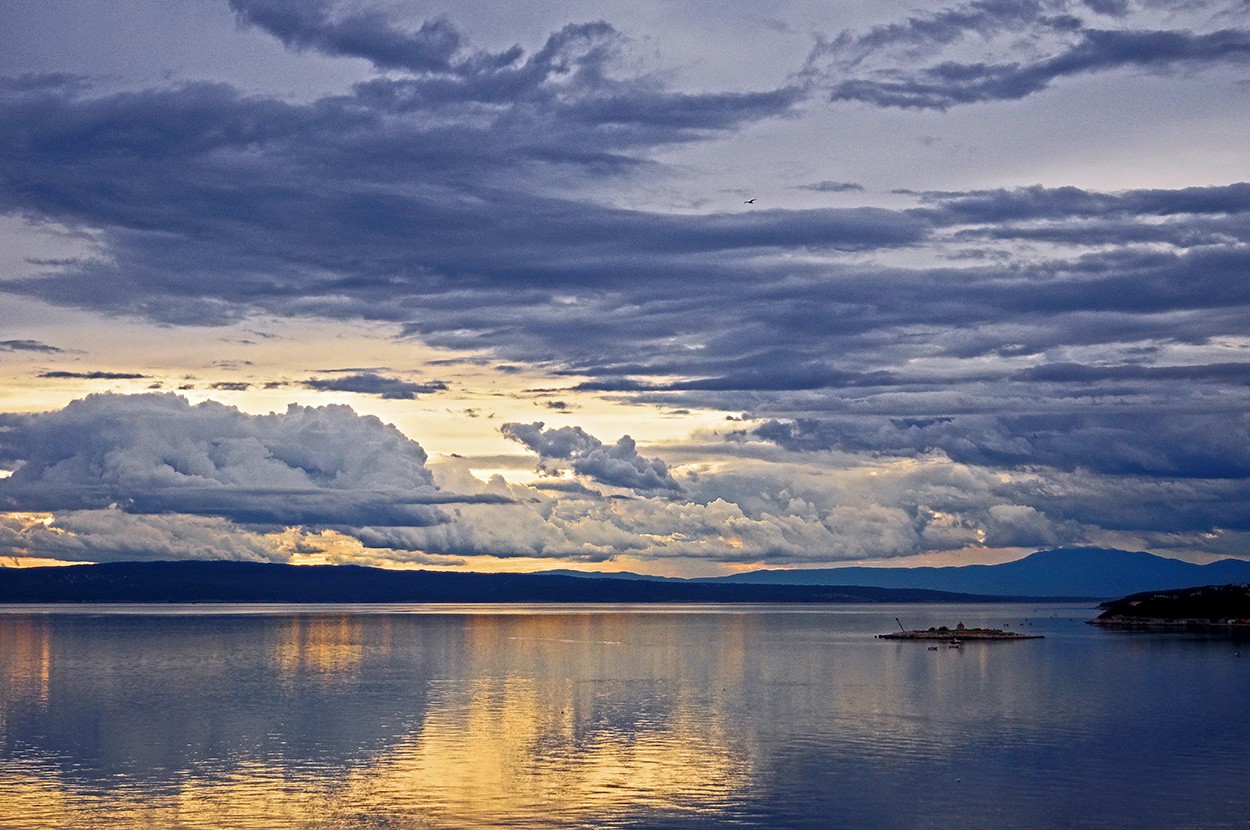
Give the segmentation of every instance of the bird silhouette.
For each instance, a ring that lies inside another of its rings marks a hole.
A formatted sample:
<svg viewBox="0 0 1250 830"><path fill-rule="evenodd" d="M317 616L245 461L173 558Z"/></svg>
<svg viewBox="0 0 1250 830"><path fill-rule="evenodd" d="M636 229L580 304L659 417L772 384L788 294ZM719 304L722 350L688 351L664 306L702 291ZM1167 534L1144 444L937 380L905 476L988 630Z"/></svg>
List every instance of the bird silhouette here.
<svg viewBox="0 0 1250 830"><path fill-rule="evenodd" d="M744 204L754 204L756 200L755 201L755 197L750 199L746 200L745 199Z"/></svg>

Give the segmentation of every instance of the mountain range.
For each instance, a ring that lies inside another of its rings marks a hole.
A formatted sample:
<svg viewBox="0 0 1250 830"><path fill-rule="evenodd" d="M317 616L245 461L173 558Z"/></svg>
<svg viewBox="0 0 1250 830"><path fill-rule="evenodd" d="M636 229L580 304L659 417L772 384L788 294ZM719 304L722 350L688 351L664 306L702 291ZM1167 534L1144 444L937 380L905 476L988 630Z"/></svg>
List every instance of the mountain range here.
<svg viewBox="0 0 1250 830"><path fill-rule="evenodd" d="M1043 550L1015 561L994 565L903 568L859 567L752 571L723 577L686 579L569 571L517 574L385 570L355 566L308 566L228 561L124 562L75 566L0 570L0 602L442 602L465 603L514 602L774 602L964 602L1008 599L1113 598L1135 593L1234 583L1250 583L1250 561L1228 559L1203 566L1141 552L1091 548Z"/></svg>
<svg viewBox="0 0 1250 830"><path fill-rule="evenodd" d="M1021 559L1001 564L940 567L840 567L813 569L759 570L696 581L736 584L870 586L886 588L925 589L1002 597L1006 596L1112 598L1145 591L1173 589L1220 584L1250 582L1250 561L1230 559L1199 565L1148 553L1098 548L1064 548L1036 552Z"/></svg>
<svg viewBox="0 0 1250 830"><path fill-rule="evenodd" d="M993 601L989 598L923 589L892 589L869 586L846 586L712 583L681 580L650 581L608 578L591 580L559 575L388 570L350 565L305 566L268 563L224 561L108 562L68 567L0 568L0 603L110 602L307 603L792 603L955 602Z"/></svg>

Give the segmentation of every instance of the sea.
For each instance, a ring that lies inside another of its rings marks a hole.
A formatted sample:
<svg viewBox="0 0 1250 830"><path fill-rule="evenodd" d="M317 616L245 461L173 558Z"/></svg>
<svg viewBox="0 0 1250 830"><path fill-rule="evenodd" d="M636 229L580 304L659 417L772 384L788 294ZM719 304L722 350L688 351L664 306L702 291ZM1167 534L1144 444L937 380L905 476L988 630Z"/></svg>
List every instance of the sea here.
<svg viewBox="0 0 1250 830"><path fill-rule="evenodd" d="M318 828L962 828L1167 828L1250 828L1250 642L1225 635L1109 631L1085 624L1098 610L1081 604L634 606L325 606L99 605L0 607L0 828ZM877 639L878 632L961 623L1045 635L1043 640L950 644Z"/></svg>

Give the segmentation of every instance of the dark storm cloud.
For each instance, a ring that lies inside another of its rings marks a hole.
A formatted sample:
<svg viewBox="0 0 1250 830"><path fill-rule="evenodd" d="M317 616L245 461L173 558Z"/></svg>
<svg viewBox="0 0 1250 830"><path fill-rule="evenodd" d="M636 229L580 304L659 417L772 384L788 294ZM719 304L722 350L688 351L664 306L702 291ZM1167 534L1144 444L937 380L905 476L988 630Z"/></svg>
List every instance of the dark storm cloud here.
<svg viewBox="0 0 1250 830"><path fill-rule="evenodd" d="M99 95L75 79L22 79L0 86L0 209L91 233L99 255L47 266L3 288L58 303L175 324L222 323L257 313L387 321L433 345L473 350L502 372L536 363L581 389L673 407L709 406L773 419L757 436L792 448L910 456L938 453L965 464L1176 483L1180 506L1201 481L1238 481L1246 472L1244 411L1250 411L1240 353L1250 317L1250 184L1106 192L1046 187L918 194L911 209L759 210L691 215L613 207L613 186L674 145L704 141L796 110L815 85L857 84L866 100L931 107L1029 94L1061 78L1121 67L1180 70L1244 61L1242 31L1090 30L1073 16L1094 13L1070 3L972 3L826 42L795 84L761 91L677 92L617 61L621 35L601 22L565 27L532 52L476 50L447 20L407 28L372 12L333 13L323 4L236 2L240 18L294 47L361 58L389 72L342 94L305 102L279 100L209 83ZM666 495L677 488L670 471L626 440L608 446L584 431L512 424L510 436L591 480ZM225 515L347 522L373 508L386 514L372 525L407 521L402 501L326 506L324 493L279 499L184 489L177 504ZM425 394L439 389L364 369L307 383L366 394ZM164 492L126 495L121 487L86 499L131 498L137 509L174 509ZM995 38L995 60L978 63L944 54ZM823 182L817 192L857 192L849 182ZM1088 8L1118 15L1114 2Z"/></svg>
<svg viewBox="0 0 1250 830"><path fill-rule="evenodd" d="M798 188L815 192L832 193L861 192L865 189L861 184L850 182L845 182L829 180L823 180L823 181L802 185Z"/></svg>
<svg viewBox="0 0 1250 830"><path fill-rule="evenodd" d="M398 30L383 14L373 11L358 11L333 19L329 3L318 0L230 0L241 23L261 27L290 47L297 49L312 49L332 55L364 58L382 68L403 69L418 72L446 72L452 70L453 60L465 45L458 31L446 20L427 21L415 33Z"/></svg>
<svg viewBox="0 0 1250 830"><path fill-rule="evenodd" d="M920 70L896 69L875 76L834 82L830 94L831 101L859 101L883 107L946 109L957 105L988 101L1017 100L1045 89L1056 79L1126 67L1159 71L1179 68L1191 70L1224 63L1245 64L1250 58L1250 32L1231 28L1203 34L1180 31L1085 30L1071 46L1048 58L1031 62L983 63L942 62Z"/></svg>
<svg viewBox="0 0 1250 830"><path fill-rule="evenodd" d="M339 391L378 396L385 399L414 400L417 396L447 390L447 384L441 381L414 382L373 372L359 372L332 378L312 378L303 382L304 387L324 391Z"/></svg>
<svg viewBox="0 0 1250 830"><path fill-rule="evenodd" d="M1021 371L1017 376L1020 380L1077 383L1088 383L1111 380L1156 381L1170 380L1189 381L1213 381L1241 386L1250 386L1250 362L1237 363L1161 366L1150 366L1137 364L1093 365L1070 363L1040 364Z"/></svg>
<svg viewBox="0 0 1250 830"><path fill-rule="evenodd" d="M746 119L776 114L795 102L802 93L797 87L756 94L679 94L610 79L609 72L622 36L605 21L569 25L552 34L544 46L527 56L519 45L495 54L472 50L454 25L444 18L426 22L415 32L403 29L376 11L351 13L334 19L326 2L287 2L283 0L230 0L242 21L262 27L289 46L365 58L381 69L405 69L424 78L402 82L380 80L358 87L361 100L408 110L433 106L493 103L513 105L550 103L555 80L582 94L568 110L571 121L639 127L647 124L660 130L729 128ZM610 159L583 153L582 160Z"/></svg>
<svg viewBox="0 0 1250 830"><path fill-rule="evenodd" d="M1115 250L1017 264L916 269L828 266L823 274L736 288L736 304L722 307L694 297L654 298L643 321L632 315L619 321L592 305L586 311L585 336L633 343L634 351L618 358L612 351L569 363L569 372L594 375L581 389L632 392L719 390L791 390L963 383L1013 375L1011 367L982 364L974 371L954 363L934 365L925 371L900 371L900 360L925 354L961 357L992 353L1005 357L1042 353L1050 348L1153 340L1202 342L1237 331L1250 297L1244 277L1250 262L1243 246L1226 243L1185 251ZM650 326L667 335L698 329L700 350L668 349L650 356ZM577 308L562 310L564 333L583 331ZM679 380L651 380L654 375L685 377Z"/></svg>
<svg viewBox="0 0 1250 830"><path fill-rule="evenodd" d="M424 77L412 80L379 80L359 85L356 96L366 105L404 112L459 109L455 114L479 119L484 113L462 109L474 105L505 106L519 117L511 129L525 129L529 121L557 103L561 116L543 127L560 132L587 128L616 131L612 141L576 147L534 144L529 149L536 161L571 161L607 171L638 161L609 151L610 145L642 146L693 137L682 132L724 129L786 111L803 96L798 86L759 93L686 94L666 92L645 81L618 80L608 75L622 36L606 22L570 24L553 34L542 47L528 56L518 45L496 54L470 50L459 31L447 20L428 21L416 32L406 32L376 12L353 13L334 21L324 3L233 1L242 19L265 29L289 45L368 59L380 68L405 69Z"/></svg>
<svg viewBox="0 0 1250 830"><path fill-rule="evenodd" d="M523 444L539 455L543 462L553 460L568 461L575 472L603 484L643 491L680 490L664 462L657 458L647 458L638 453L633 439L627 435L621 437L615 445L608 446L578 426L544 429L543 422L528 423L506 423L500 429L504 436Z"/></svg>
<svg viewBox="0 0 1250 830"><path fill-rule="evenodd" d="M1133 220L1092 218L1083 222L1047 222L1024 224L999 224L958 231L954 236L956 241L974 246L973 251L986 249L977 243L1009 241L1049 243L1074 246L1118 246L1157 243L1183 248L1192 248L1208 245L1224 245L1231 241L1250 239L1250 221L1239 217L1192 219L1186 223L1152 224Z"/></svg>
<svg viewBox="0 0 1250 830"><path fill-rule="evenodd" d="M112 507L136 514L174 513L222 518L254 524L331 526L374 525L426 526L448 520L438 505L469 502L500 502L498 497L461 497L435 487L421 446L375 418L357 416L349 407L289 407L285 413L253 416L214 402L192 405L177 395L148 394L133 396L93 395L53 412L25 415L0 415L0 463L14 472L0 481L0 505L7 510L98 510Z"/></svg>
<svg viewBox="0 0 1250 830"><path fill-rule="evenodd" d="M150 377L143 374L96 370L86 372L58 370L42 372L38 376L42 378L53 379L76 379L99 380L121 380L144 379Z"/></svg>
<svg viewBox="0 0 1250 830"><path fill-rule="evenodd" d="M1096 12L1110 16L1120 17L1126 15L1129 10L1129 4L1128 0L1083 0L1084 4L1092 10Z"/></svg>
<svg viewBox="0 0 1250 830"><path fill-rule="evenodd" d="M31 340L22 340L6 340L0 341L0 352L32 352L50 354L64 352L59 348L39 341Z"/></svg>
<svg viewBox="0 0 1250 830"><path fill-rule="evenodd" d="M586 454L603 446L602 442L578 426L544 429L543 422L528 423L508 423L503 425L500 430L505 437L523 444L542 458L549 459L568 459Z"/></svg>
<svg viewBox="0 0 1250 830"><path fill-rule="evenodd" d="M794 363L798 355L788 355L781 358L777 365L765 366L733 374L665 383L645 383L628 379L604 380L579 384L576 388L585 391L731 391L735 390L786 391L873 386L907 385L918 381L904 379L890 372L859 373L836 369L824 363Z"/></svg>
<svg viewBox="0 0 1250 830"><path fill-rule="evenodd" d="M1153 477L1139 478L1091 474L1079 472L1047 483L1051 486L1031 487L1022 495L1039 510L1051 515L1069 517L1072 521L1111 530L1154 533L1175 538L1186 535L1216 541L1225 533L1250 531L1250 499L1242 479L1197 479L1179 480ZM1234 542L1234 548L1222 551L1236 556L1244 550L1244 543ZM1202 547L1202 541L1190 542L1191 547Z"/></svg>
<svg viewBox="0 0 1250 830"><path fill-rule="evenodd" d="M1178 406L1176 411L1096 411L1064 412L1053 404L1050 412L1037 411L1015 415L959 414L942 417L840 417L786 421L769 420L754 430L754 435L795 450L839 449L844 451L910 455L939 451L959 463L1016 469L1048 467L1069 472L1082 469L1101 474L1169 479L1250 479L1250 417L1241 411L1195 413Z"/></svg>
<svg viewBox="0 0 1250 830"><path fill-rule="evenodd" d="M556 287L672 278L673 266L705 279L724 270L701 258L710 252L803 245L851 250L910 243L924 232L923 222L872 209L711 217L667 217L544 197L528 181L535 165L573 164L594 174L609 157L632 163L635 149L694 138L702 132L785 111L793 98L789 94L677 95L614 83L608 90L583 77L487 112L459 109L472 99L422 102L422 82L377 81L349 96L300 105L243 96L223 86L201 85L90 98L45 91L11 96L2 102L5 148L0 154L3 206L101 230L112 257L68 266L56 273L11 285L47 299L179 323L223 322L259 305L288 313L346 314L402 320L419 297L518 282L534 287L520 302L547 302ZM378 97L382 85L395 95Z"/></svg>
<svg viewBox="0 0 1250 830"><path fill-rule="evenodd" d="M820 43L813 52L812 59L831 55L844 65L854 65L879 50L904 50L908 54L935 49L964 39L971 35L984 38L1007 30L1035 26L1048 10L1063 8L1064 3L1029 0L980 0L924 14L914 14L900 21L875 26L864 32L845 31L829 41Z"/></svg>
<svg viewBox="0 0 1250 830"><path fill-rule="evenodd" d="M803 76L826 88L832 101L858 101L882 107L937 109L988 101L1017 100L1038 92L1060 79L1125 68L1157 72L1191 71L1226 64L1242 67L1250 56L1250 32L1237 27L1208 31L1151 28L1134 23L1159 21L1147 12L1134 19L1129 4L1112 0L1092 2L983 0L919 14L861 31L844 31L835 37L821 40L810 55ZM1116 18L1117 28L1107 29L1090 26L1090 13ZM1222 3L1222 11L1234 19L1244 18L1244 9ZM970 50L983 49L984 60L969 59ZM1209 18L1220 19L1220 7Z"/></svg>
<svg viewBox="0 0 1250 830"><path fill-rule="evenodd" d="M574 471L601 483L643 491L668 490L681 490L680 486L672 477L666 465L661 459L644 457L637 452L635 441L628 435L624 435L613 445L594 449L571 461Z"/></svg>
<svg viewBox="0 0 1250 830"><path fill-rule="evenodd" d="M597 491L573 480L544 480L533 484L534 489L543 492L552 492L573 497L584 497L597 500L602 499L603 495Z"/></svg>
<svg viewBox="0 0 1250 830"><path fill-rule="evenodd" d="M997 224L1014 221L1082 219L1102 219L1151 216L1172 217L1186 214L1203 215L1238 215L1250 213L1250 183L1239 182L1230 185L1184 188L1171 190L1143 189L1111 193L1096 192L1074 187L1031 187L963 192L931 192L918 194L924 202L934 206L933 219L943 223L976 223Z"/></svg>

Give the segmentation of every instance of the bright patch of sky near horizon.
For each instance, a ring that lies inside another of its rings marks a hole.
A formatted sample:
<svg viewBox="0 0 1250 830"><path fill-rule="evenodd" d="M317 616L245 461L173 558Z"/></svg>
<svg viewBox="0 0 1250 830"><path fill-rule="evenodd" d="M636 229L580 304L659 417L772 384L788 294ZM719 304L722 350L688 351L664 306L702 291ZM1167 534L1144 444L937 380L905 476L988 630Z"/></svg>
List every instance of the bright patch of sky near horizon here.
<svg viewBox="0 0 1250 830"><path fill-rule="evenodd" d="M545 3L523 11L488 3L134 0L107 4L13 2L0 9L0 143L0 425L1 555L83 561L134 557L136 537L155 558L211 555L477 568L594 567L678 574L865 561L935 565L998 560L1055 545L1113 545L1199 560L1250 555L1247 268L1250 234L1245 147L1250 145L1250 14L1241 3L975 2L919 11L907 3L783 2L765 17L748 3ZM430 482L356 472L332 444L384 439L366 415L394 425L415 444L394 451L433 474L438 495L415 521L403 494ZM288 513L242 509L275 456L312 501ZM351 406L334 439L302 432L305 416L262 418L291 404ZM156 457L106 425L144 425L148 441L164 420L199 436ZM366 487L385 506L364 516L335 501L346 487ZM237 407L237 417L137 396L154 391ZM89 86L31 80L53 72L88 78ZM315 459L281 456L296 433ZM515 43L524 56L481 68ZM32 510L55 517L51 523L14 519ZM565 29L601 19L612 29Z"/></svg>

